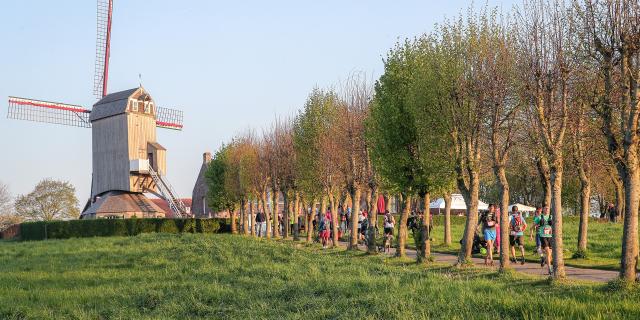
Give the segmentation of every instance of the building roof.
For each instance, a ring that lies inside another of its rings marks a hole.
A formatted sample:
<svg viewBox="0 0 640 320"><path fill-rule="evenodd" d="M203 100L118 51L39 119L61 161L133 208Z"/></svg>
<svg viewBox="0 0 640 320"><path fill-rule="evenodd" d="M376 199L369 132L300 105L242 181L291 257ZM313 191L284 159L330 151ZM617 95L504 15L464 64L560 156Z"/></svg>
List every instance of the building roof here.
<svg viewBox="0 0 640 320"><path fill-rule="evenodd" d="M149 200L152 202L160 208L165 211L165 217L168 218L173 218L173 211L171 210L167 201L163 199L159 198L154 198ZM187 208L187 210L191 210L188 208L191 208L192 204L192 199L188 198L182 198L181 200Z"/></svg>
<svg viewBox="0 0 640 320"><path fill-rule="evenodd" d="M137 94L141 97L150 98L148 92L141 86L139 87L113 93L107 95L94 104L89 119L91 122L108 117L109 117L127 112L128 104L128 99L132 96Z"/></svg>
<svg viewBox="0 0 640 320"><path fill-rule="evenodd" d="M156 142L148 142L148 144L152 146L157 150L165 150L167 149L163 147L163 146Z"/></svg>
<svg viewBox="0 0 640 320"><path fill-rule="evenodd" d="M157 205L143 194L137 193L133 193L122 191L110 191L97 197L96 201L90 205L88 209L83 212L82 215L91 215L95 214L100 215L117 214L121 214L124 212L139 212L151 214L164 213L168 213Z"/></svg>

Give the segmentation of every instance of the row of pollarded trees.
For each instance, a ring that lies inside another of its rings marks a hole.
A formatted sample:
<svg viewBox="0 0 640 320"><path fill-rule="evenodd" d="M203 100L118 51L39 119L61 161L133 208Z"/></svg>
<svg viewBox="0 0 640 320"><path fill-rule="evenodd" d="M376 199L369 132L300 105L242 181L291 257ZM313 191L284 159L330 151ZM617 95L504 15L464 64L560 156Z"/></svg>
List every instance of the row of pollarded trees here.
<svg viewBox="0 0 640 320"><path fill-rule="evenodd" d="M407 233L406 222L416 197L427 207L432 195L460 190L469 209L458 263L466 263L470 257L480 194L492 189L502 212L506 212L512 194L519 199L537 192L529 187L535 184L542 194L539 204L551 207L554 229L554 276L564 278L563 235L562 217L564 181L576 182L579 190L576 202L581 219L578 251L586 252L589 209L593 189L598 197L613 192L624 220L620 277L634 282L638 252L638 211L640 196L638 116L640 64L640 9L638 1L606 1L576 0L572 2L535 0L505 15L488 9L441 22L434 32L397 44L384 60L384 72L372 90L363 77L355 75L335 90L314 89L300 114L290 120L277 122L259 138L251 134L241 135L219 150L210 169L213 203L232 211L255 198L267 212L266 194L283 194L286 215L299 213L299 206L309 208L319 201L322 208L331 207L336 222L336 205L344 201L346 193L352 199L364 199L371 211L370 219L376 222L376 206L371 205L380 190L400 195L404 202L398 237L398 254L403 255ZM424 218L419 246L419 260L430 259L429 220ZM502 248L508 248L508 215L501 214ZM500 255L501 269L509 268L508 253ZM533 170L539 181L527 180ZM353 201L355 213L361 201Z"/></svg>
<svg viewBox="0 0 640 320"><path fill-rule="evenodd" d="M444 22L431 34L396 45L385 62L385 73L377 84L372 114L379 128L391 119L398 121L392 125L402 129L400 133L389 130L374 130L375 147L389 145L387 149L373 148L380 152L378 159L388 159L391 167L407 175L402 189L417 192L421 180L424 195L431 187L430 172L419 158L426 157L429 164L439 163L440 171L450 158L457 187L464 196L469 212L459 262L463 263L470 257L483 169L491 169L499 195L498 203L502 213L507 211L510 189L507 173L511 152L534 154L545 191L544 204L551 207L554 222L554 276L564 277L562 206L563 176L568 154L573 165L571 169L580 182L580 218L579 250L586 251L591 182L593 172L614 168L613 184L623 184L625 201L617 207L624 207L624 229L620 277L635 281L638 252L637 220L640 179L638 172L638 123L640 60L640 7L638 1L584 1L567 3L560 1L530 1L510 15L501 15L489 10ZM505 213L501 216L502 248L508 248L508 217ZM509 266L508 255L504 251L500 257L502 269ZM403 162L392 158L403 153Z"/></svg>
<svg viewBox="0 0 640 320"><path fill-rule="evenodd" d="M339 221L337 208L349 198L361 200L351 201L354 213L359 213L361 202L365 200L368 208L374 209L373 203L377 200L378 182L371 164L365 132L365 122L372 97L372 89L362 74L355 74L336 90L313 89L304 107L293 119L277 120L270 129L260 135L250 132L239 135L229 143L220 148L213 158L207 173L210 190L208 196L209 202L214 209L231 211L232 231L237 232L237 214L241 215L244 234L251 232L246 223L250 212L260 211L265 213L268 227L267 237L280 237L277 216L282 211L284 222L297 221L301 212L305 213L307 229L312 226L313 212L317 209L323 213L328 207L334 221ZM338 223L333 223L333 244L338 242ZM357 233L352 233L350 240L351 247L355 248L357 244ZM294 240L299 238L299 230L296 222L293 232ZM351 225L358 225L358 215L353 213ZM285 207L279 212L278 205L280 195ZM282 237L288 237L289 229L284 227ZM376 212L372 212L370 220L375 221ZM312 232L307 232L307 239L311 240ZM252 204L257 204L256 210L251 209Z"/></svg>

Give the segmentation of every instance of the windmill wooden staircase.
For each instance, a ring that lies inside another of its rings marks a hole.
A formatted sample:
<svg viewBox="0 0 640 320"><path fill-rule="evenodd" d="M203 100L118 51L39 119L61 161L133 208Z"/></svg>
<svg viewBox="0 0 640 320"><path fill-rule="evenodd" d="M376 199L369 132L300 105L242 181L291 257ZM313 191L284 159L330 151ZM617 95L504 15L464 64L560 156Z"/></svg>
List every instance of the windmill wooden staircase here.
<svg viewBox="0 0 640 320"><path fill-rule="evenodd" d="M173 212L175 218L185 218L191 216L188 212L186 207L179 197L177 197L175 192L170 184L159 174L151 167L149 167L149 173L150 175L164 199L168 203L170 208Z"/></svg>

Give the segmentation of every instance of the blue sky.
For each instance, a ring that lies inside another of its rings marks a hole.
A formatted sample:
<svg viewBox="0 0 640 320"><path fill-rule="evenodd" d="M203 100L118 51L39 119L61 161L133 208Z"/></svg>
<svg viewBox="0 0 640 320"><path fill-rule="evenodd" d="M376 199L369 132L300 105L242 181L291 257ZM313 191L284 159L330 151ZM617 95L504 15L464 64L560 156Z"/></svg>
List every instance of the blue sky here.
<svg viewBox="0 0 640 320"><path fill-rule="evenodd" d="M167 148L168 178L180 196L190 197L204 151L213 151L235 134L249 128L267 128L276 116L289 116L299 109L314 86L329 87L357 70L377 79L382 71L382 58L397 40L431 31L435 23L466 10L470 1L339 1L283 1L115 0L109 90L113 92L136 87L142 74L142 83L160 106L178 108L185 112L185 131L159 130L158 142ZM91 131L87 129L6 119L6 97L10 95L90 106L96 101L92 94L95 47L96 4L94 0L74 1L23 0L0 2L0 97L2 101L0 114L0 181L8 185L14 195L28 192L44 177L71 181L75 187L82 206L90 194L91 164ZM515 0L494 1L487 2L508 12Z"/></svg>

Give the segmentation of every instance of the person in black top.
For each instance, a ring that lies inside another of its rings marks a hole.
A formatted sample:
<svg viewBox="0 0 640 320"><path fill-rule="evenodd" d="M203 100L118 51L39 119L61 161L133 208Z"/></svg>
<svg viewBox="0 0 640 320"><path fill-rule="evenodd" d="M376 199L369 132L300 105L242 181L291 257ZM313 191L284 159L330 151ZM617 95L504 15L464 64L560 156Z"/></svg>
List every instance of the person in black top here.
<svg viewBox="0 0 640 320"><path fill-rule="evenodd" d="M258 212L256 215L255 222L256 220L256 233L258 237L262 237L263 235L263 228L265 220L265 216L263 212Z"/></svg>

